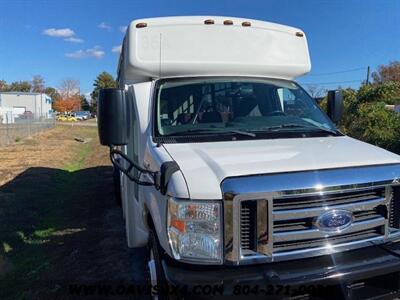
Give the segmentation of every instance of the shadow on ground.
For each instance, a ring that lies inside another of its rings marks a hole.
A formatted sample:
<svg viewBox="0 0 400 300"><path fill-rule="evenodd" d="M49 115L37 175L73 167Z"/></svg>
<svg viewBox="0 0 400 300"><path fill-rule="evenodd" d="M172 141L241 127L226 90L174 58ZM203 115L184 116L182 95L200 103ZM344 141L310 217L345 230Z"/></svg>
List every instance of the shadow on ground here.
<svg viewBox="0 0 400 300"><path fill-rule="evenodd" d="M124 225L121 209L114 204L112 180L112 167L105 166L84 169L73 172L49 168L30 168L0 188L0 299L43 299L47 298L58 299L70 299L74 297L69 294L69 285L73 283L83 284L103 282L112 283L120 282L142 284L145 280L145 249L128 249L125 240Z"/></svg>

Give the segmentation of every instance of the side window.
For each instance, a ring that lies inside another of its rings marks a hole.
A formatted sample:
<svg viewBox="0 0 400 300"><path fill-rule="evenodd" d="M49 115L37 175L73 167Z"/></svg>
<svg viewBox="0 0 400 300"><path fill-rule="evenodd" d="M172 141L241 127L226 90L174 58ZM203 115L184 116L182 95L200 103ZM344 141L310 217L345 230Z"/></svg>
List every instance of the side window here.
<svg viewBox="0 0 400 300"><path fill-rule="evenodd" d="M177 125L185 115L189 115L194 112L194 100L195 96L193 92L191 93L187 88L183 87L175 87L177 88L166 89L161 93L160 110L160 117L161 125L166 126L173 125Z"/></svg>
<svg viewBox="0 0 400 300"><path fill-rule="evenodd" d="M302 117L307 109L308 109L308 105L303 102L300 98L296 96L296 92L297 90L290 89L285 87L286 88L280 88L277 90L279 98L281 102L282 107L286 115L293 116Z"/></svg>

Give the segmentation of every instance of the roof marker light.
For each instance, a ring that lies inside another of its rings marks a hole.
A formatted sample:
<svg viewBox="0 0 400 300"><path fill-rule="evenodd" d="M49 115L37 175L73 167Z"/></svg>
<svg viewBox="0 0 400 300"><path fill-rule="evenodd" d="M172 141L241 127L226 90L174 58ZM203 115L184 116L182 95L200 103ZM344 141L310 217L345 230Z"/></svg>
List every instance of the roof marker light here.
<svg viewBox="0 0 400 300"><path fill-rule="evenodd" d="M204 21L204 24L209 25L211 25L215 23L214 20L210 19L208 19Z"/></svg>
<svg viewBox="0 0 400 300"><path fill-rule="evenodd" d="M223 24L226 25L233 25L233 21L231 20L224 20Z"/></svg>
<svg viewBox="0 0 400 300"><path fill-rule="evenodd" d="M298 37L302 37L305 35L301 32L296 32L296 36Z"/></svg>
<svg viewBox="0 0 400 300"><path fill-rule="evenodd" d="M242 26L245 27L250 27L251 26L251 22L247 21L243 21L245 22L242 22Z"/></svg>
<svg viewBox="0 0 400 300"><path fill-rule="evenodd" d="M142 28L147 27L147 23L138 23L137 25L136 23L136 28Z"/></svg>

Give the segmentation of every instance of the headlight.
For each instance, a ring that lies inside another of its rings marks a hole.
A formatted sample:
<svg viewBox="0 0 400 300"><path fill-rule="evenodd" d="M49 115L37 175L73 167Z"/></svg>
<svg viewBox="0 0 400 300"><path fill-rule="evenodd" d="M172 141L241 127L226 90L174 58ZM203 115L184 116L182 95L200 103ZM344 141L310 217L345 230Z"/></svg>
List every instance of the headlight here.
<svg viewBox="0 0 400 300"><path fill-rule="evenodd" d="M222 263L222 255L221 204L220 202L201 201L197 202L191 201L182 201L169 198L168 209L168 235L173 254L175 259L197 263Z"/></svg>

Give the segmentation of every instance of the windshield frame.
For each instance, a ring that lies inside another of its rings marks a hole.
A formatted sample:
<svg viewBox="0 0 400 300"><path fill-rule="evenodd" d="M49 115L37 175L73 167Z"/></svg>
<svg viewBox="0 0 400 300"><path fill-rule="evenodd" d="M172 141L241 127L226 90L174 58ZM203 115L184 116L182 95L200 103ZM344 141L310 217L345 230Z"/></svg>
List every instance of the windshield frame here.
<svg viewBox="0 0 400 300"><path fill-rule="evenodd" d="M154 81L154 86L152 96L152 111L151 116L153 120L151 121L152 127L152 138L154 143L183 143L206 142L226 141L237 140L256 140L273 139L294 138L317 137L326 137L328 132L318 131L319 130L305 132L297 130L269 131L248 131L250 132L254 132L258 135L254 137L243 135L233 137L234 133L229 134L229 131L222 135L221 132L198 133L188 132L187 135L166 135L160 134L158 121L159 121L158 111L159 107L158 99L161 85L167 82L197 80L228 79L236 80L241 79L249 81L253 79L256 80L267 81L279 81L284 82L287 84L293 84L306 95L308 96L309 100L313 102L319 111L326 119L332 129L332 136L344 136L344 134L340 132L336 126L318 104L316 100L299 84L295 81L283 79L267 77L241 76L191 76L187 77L179 77L161 78Z"/></svg>

